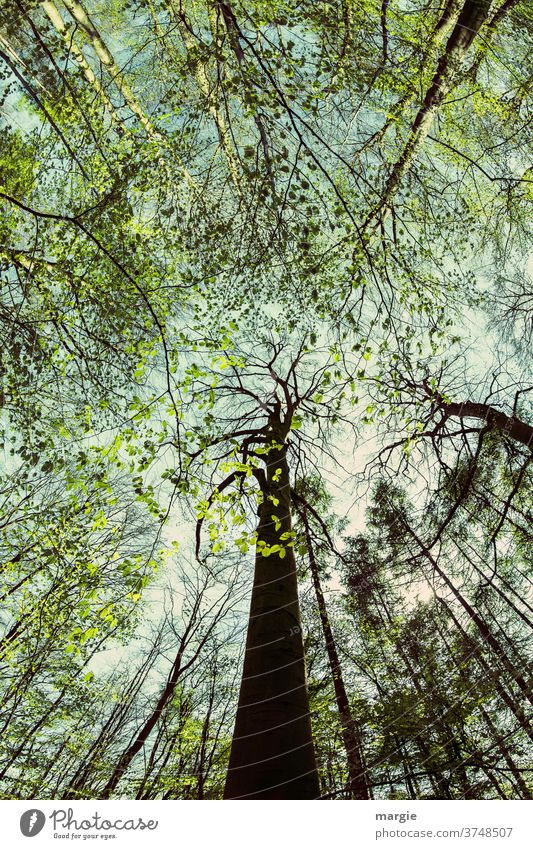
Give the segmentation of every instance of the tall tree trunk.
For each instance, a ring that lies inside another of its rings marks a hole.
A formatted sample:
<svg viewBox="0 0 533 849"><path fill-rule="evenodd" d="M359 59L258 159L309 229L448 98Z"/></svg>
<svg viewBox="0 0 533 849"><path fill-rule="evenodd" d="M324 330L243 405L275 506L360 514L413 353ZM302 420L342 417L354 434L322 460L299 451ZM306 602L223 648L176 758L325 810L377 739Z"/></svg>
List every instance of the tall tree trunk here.
<svg viewBox="0 0 533 849"><path fill-rule="evenodd" d="M424 45L418 69L422 80L434 62L443 43L457 22L461 6L461 0L447 0L446 4L438 21ZM386 121L383 125L364 145L365 150L369 143L380 144L385 135L391 127L398 124L399 120L403 118L404 114L414 98L418 96L418 86L413 83L397 103L392 106Z"/></svg>
<svg viewBox="0 0 533 849"><path fill-rule="evenodd" d="M432 758L431 748L425 740L419 734L413 739L422 756L422 763L427 765L426 770L430 783L438 798L452 799L449 779L440 769L438 770L429 765ZM408 653L401 640L398 640L395 645L398 653L404 664L410 679L422 703L427 703L427 691L422 687L419 676L411 661ZM394 620L385 597L378 588L377 592L380 603L377 607L378 614L384 625L388 624L390 628L394 628ZM389 666L386 654L381 646L381 655L388 668L389 675L394 676L396 670Z"/></svg>
<svg viewBox="0 0 533 849"><path fill-rule="evenodd" d="M73 799L82 798L90 789L91 777L97 768L98 762L104 760L106 752L120 737L121 730L128 723L132 707L143 687L156 659L159 657L161 633L160 631L145 659L120 694L120 700L116 703L107 719L101 728L98 737L88 749L85 759L77 762L76 772L64 782L60 798L67 799Z"/></svg>
<svg viewBox="0 0 533 849"><path fill-rule="evenodd" d="M148 134L152 136L157 134L157 132L141 106L107 46L104 42L97 28L82 3L77 0L64 0L64 4L72 17L80 27L90 41L92 47L101 63L105 67L128 106ZM52 21L57 29L58 22L52 16ZM50 17L51 3L46 10Z"/></svg>
<svg viewBox="0 0 533 849"><path fill-rule="evenodd" d="M532 797L517 765L513 759L511 754L505 742L505 736L500 733L492 721L488 713L483 706L483 704L479 704L479 710L482 717L505 761L514 779L517 788L525 799L531 799ZM445 646L462 682L468 688L472 683L462 664L458 660L454 651L448 640L444 629L440 628L437 623L437 630ZM500 786L494 783L494 777L488 769L484 768L485 773L489 779L500 792L501 790ZM475 652L472 652L472 657L475 657ZM506 798L503 794L502 798Z"/></svg>
<svg viewBox="0 0 533 849"><path fill-rule="evenodd" d="M161 717L162 713L173 696L181 673L181 657L179 653L175 660L166 684L158 699L155 708L136 735L134 740L121 755L110 778L101 794L101 798L108 799L129 767L135 756L144 746Z"/></svg>
<svg viewBox="0 0 533 849"><path fill-rule="evenodd" d="M223 113L218 105L215 88L209 77L207 63L194 54L201 42L195 39L192 28L185 14L183 0L180 0L178 9L175 0L170 0L169 5L178 27L188 54L192 57L191 63L196 81L205 101L208 110L216 126L221 148L225 156L232 181L241 198L243 194L241 183L239 162L233 147L231 133Z"/></svg>
<svg viewBox="0 0 533 849"><path fill-rule="evenodd" d="M479 67L487 50L491 48L491 43L493 39L496 29L501 21L509 14L521 0L506 0L495 13L487 24L486 32L483 41L483 49L479 50L478 54L467 73L468 76L475 80Z"/></svg>
<svg viewBox="0 0 533 849"><path fill-rule="evenodd" d="M343 739L346 750L349 781L350 796L354 799L369 799L370 795L366 775L359 731L353 718L345 686L340 662L321 585L319 571L314 552L307 514L304 508L301 514L304 523L310 570L313 582L334 688L337 706L341 723Z"/></svg>
<svg viewBox="0 0 533 849"><path fill-rule="evenodd" d="M312 738L297 585L295 557L292 547L282 548L290 538L284 535L291 534L291 493L285 443L288 428L280 422L279 413L271 417L268 433L272 440L268 454L266 474L257 474L263 496L259 511L254 583L251 601L243 672L224 799L311 799L319 797L319 783Z"/></svg>
<svg viewBox="0 0 533 849"><path fill-rule="evenodd" d="M134 114L149 137L164 146L168 143L146 114L117 63L114 57L101 36L97 28L80 0L63 0L65 6L73 19L88 39L95 53L102 65L106 69L130 110ZM174 160L178 163L186 181L190 188L198 190L196 182L181 159L173 152ZM165 167L165 161L162 157L159 161L162 167ZM52 21L56 27L58 22L53 20Z"/></svg>
<svg viewBox="0 0 533 849"><path fill-rule="evenodd" d="M432 81L411 127L407 141L398 159L394 165L379 200L367 217L362 229L366 230L372 223L376 224L380 217L385 217L404 177L409 171L430 131L438 111L442 105L445 98L460 78L460 73L466 55L481 26L487 17L490 6L490 0L465 0L462 10L446 44L445 50L441 56Z"/></svg>

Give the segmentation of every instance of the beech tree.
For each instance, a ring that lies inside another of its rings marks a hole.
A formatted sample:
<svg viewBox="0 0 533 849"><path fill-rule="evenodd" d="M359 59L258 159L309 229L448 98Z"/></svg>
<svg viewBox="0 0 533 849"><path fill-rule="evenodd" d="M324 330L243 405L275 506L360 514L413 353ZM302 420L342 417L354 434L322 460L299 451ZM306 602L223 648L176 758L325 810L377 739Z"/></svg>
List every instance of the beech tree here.
<svg viewBox="0 0 533 849"><path fill-rule="evenodd" d="M345 0L338 2L184 0L7 0L0 13L0 217L1 451L0 502L2 714L1 792L10 797L261 798L529 798L531 604L528 599L532 428L530 358L531 314L528 216L533 178L529 161L530 11L521 0ZM171 615L159 603L167 583L176 603ZM106 660L114 651L125 661L118 679ZM94 731L86 740L81 702Z"/></svg>

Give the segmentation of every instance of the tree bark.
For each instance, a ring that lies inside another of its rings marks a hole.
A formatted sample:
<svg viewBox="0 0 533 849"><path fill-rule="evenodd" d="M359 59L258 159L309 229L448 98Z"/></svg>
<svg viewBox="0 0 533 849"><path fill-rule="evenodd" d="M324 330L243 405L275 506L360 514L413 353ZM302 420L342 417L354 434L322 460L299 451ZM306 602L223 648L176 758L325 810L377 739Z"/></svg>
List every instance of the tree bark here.
<svg viewBox="0 0 533 849"><path fill-rule="evenodd" d="M350 796L354 799L371 799L369 791L364 764L359 731L353 718L343 677L342 670L336 646L321 585L319 571L314 552L307 515L304 507L302 514L310 568L331 672L347 758Z"/></svg>
<svg viewBox="0 0 533 849"><path fill-rule="evenodd" d="M217 101L216 92L209 78L207 63L195 57L192 61L194 75L205 102L208 110L215 124L221 148L225 156L232 181L240 198L243 194L240 177L238 160L233 149L230 138L231 134L223 113L219 108ZM192 34L192 29L185 15L183 1L177 9L175 0L170 0L169 5L174 18L177 24L188 54L193 55L198 44Z"/></svg>
<svg viewBox="0 0 533 849"><path fill-rule="evenodd" d="M480 632L484 640L493 651L500 661L502 665L511 676L522 692L524 698L533 704L533 693L530 685L515 667L509 658L505 650L489 628L484 620L461 593L442 569L426 547L409 525L404 520L404 526L420 548L421 553L428 561L462 607Z"/></svg>
<svg viewBox="0 0 533 849"><path fill-rule="evenodd" d="M430 131L438 111L447 95L457 81L466 53L486 18L490 7L490 0L465 0L462 10L446 44L445 50L441 56L431 84L426 93L422 104L411 127L408 138L402 152L393 167L379 200L368 216L363 226L364 231L387 212L404 176L408 173Z"/></svg>
<svg viewBox="0 0 533 849"><path fill-rule="evenodd" d="M455 614L452 608L445 599L441 597L437 597L440 603L446 611L467 643L473 647L472 657L477 664L489 678L493 682L495 690L498 694L504 703L514 715L523 731L524 731L533 743L533 730L530 717L526 716L525 712L522 706L518 704L513 694L508 693L501 682L499 677L483 657L481 651L481 646L475 641L471 635L466 632L462 624Z"/></svg>
<svg viewBox="0 0 533 849"><path fill-rule="evenodd" d="M489 49L496 29L501 20L509 14L521 0L506 0L495 13L487 24L486 32L483 43L485 50L478 51L478 54L467 73L472 79L475 79L480 65L488 47Z"/></svg>
<svg viewBox="0 0 533 849"><path fill-rule="evenodd" d="M151 139L155 140L164 146L167 142L146 114L122 72L82 3L78 0L64 0L64 4L73 19L80 27L88 39L96 55L111 77L115 85L131 111L136 117L147 134ZM196 182L181 159L174 152L173 156L178 163L186 181L190 188L197 190ZM160 158L160 165L165 166L165 160Z"/></svg>
<svg viewBox="0 0 533 849"><path fill-rule="evenodd" d="M104 105L120 132L125 132L126 129L114 106L102 86L86 59L82 51L75 41L72 33L70 33L60 13L53 0L45 0L41 4L44 11L57 31L61 36L70 54L72 55L79 66L85 78Z"/></svg>
<svg viewBox="0 0 533 849"><path fill-rule="evenodd" d="M514 779L515 783L522 795L523 799L531 800L533 797L526 784L519 768L515 762L505 742L505 736L499 733L487 712L481 705L480 711L486 724L490 731Z"/></svg>
<svg viewBox="0 0 533 849"><path fill-rule="evenodd" d="M312 737L298 597L295 559L292 547L268 553L273 546L285 546L290 539L281 535L291 534L291 494L285 443L288 427L280 422L279 412L271 416L268 436L272 441L268 455L266 473L257 475L264 498L260 504L254 578L242 679L224 798L229 799L311 799L319 797L319 783Z"/></svg>
<svg viewBox="0 0 533 849"><path fill-rule="evenodd" d="M505 736L499 733L496 727L482 704L479 704L479 710L482 717L501 753L515 781L516 786L522 794L522 798L527 799L531 799L532 797L525 783L520 771L511 754L505 742ZM454 651L448 640L444 629L438 628L439 635L442 640L457 671L460 678L468 688L472 683L462 664L458 660ZM484 768L487 776L495 787L494 778L488 769ZM472 651L472 658L476 657L475 651ZM502 791L497 785L498 792Z"/></svg>
<svg viewBox="0 0 533 849"><path fill-rule="evenodd" d="M145 130L150 135L156 134L156 130L140 105L124 76L85 8L79 0L64 0L64 4L70 14L88 38L99 60L111 76L116 86L130 109L135 115ZM50 4L48 4L47 14L50 15ZM51 18L56 28L58 23Z"/></svg>

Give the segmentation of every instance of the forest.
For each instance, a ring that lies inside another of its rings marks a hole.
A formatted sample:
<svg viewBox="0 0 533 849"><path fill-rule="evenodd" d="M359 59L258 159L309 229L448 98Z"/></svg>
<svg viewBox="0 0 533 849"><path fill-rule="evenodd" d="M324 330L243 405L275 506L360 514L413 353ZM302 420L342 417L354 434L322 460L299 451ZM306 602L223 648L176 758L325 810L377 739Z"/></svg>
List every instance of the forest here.
<svg viewBox="0 0 533 849"><path fill-rule="evenodd" d="M272 800L533 799L532 390L533 293L531 123L533 8L523 0L1 0L0 31L0 799Z"/></svg>

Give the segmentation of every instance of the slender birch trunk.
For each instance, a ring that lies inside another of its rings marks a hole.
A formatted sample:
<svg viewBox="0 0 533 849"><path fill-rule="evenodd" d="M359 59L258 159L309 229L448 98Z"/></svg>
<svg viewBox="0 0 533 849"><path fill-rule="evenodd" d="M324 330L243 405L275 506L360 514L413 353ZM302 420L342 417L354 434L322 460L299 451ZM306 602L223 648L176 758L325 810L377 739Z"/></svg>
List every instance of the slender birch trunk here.
<svg viewBox="0 0 533 849"><path fill-rule="evenodd" d="M209 112L216 126L220 145L225 156L232 181L240 197L242 197L242 189L239 171L239 164L230 137L230 131L225 118L218 106L216 94L210 81L206 63L198 59L194 59L194 74L199 88L204 98ZM178 26L183 42L190 55L198 45L194 38L190 25L183 11L183 5L181 1L179 10L174 0L170 0L170 8Z"/></svg>
<svg viewBox="0 0 533 849"><path fill-rule="evenodd" d="M363 226L363 231L388 213L393 198L398 190L401 182L410 169L430 131L436 116L445 98L458 80L468 50L488 14L491 0L466 0L441 56L431 84L427 91L422 104L411 127L407 141L398 159L394 165L379 200L369 214Z"/></svg>
<svg viewBox="0 0 533 849"><path fill-rule="evenodd" d="M73 57L79 66L86 80L97 95L109 113L111 118L117 127L124 133L125 129L123 123L115 108L97 77L87 61L81 49L75 41L72 33L70 33L58 9L53 0L44 0L41 5L52 24L65 43L69 52Z"/></svg>
<svg viewBox="0 0 533 849"><path fill-rule="evenodd" d="M87 37L98 58L110 75L129 108L135 115L145 130L150 135L159 135L139 103L130 86L85 8L79 0L63 0L65 6L72 17L80 27Z"/></svg>
<svg viewBox="0 0 533 849"><path fill-rule="evenodd" d="M163 135L157 130L139 102L125 77L82 3L77 0L63 0L65 6L73 19L80 27L89 41L96 55L111 77L116 87L124 99L128 107L135 116L149 137L164 146L166 142ZM198 190L196 182L183 162L173 153L174 159L178 162L187 183L192 189ZM166 162L162 158L159 163L164 167ZM54 4L49 2L49 7Z"/></svg>

